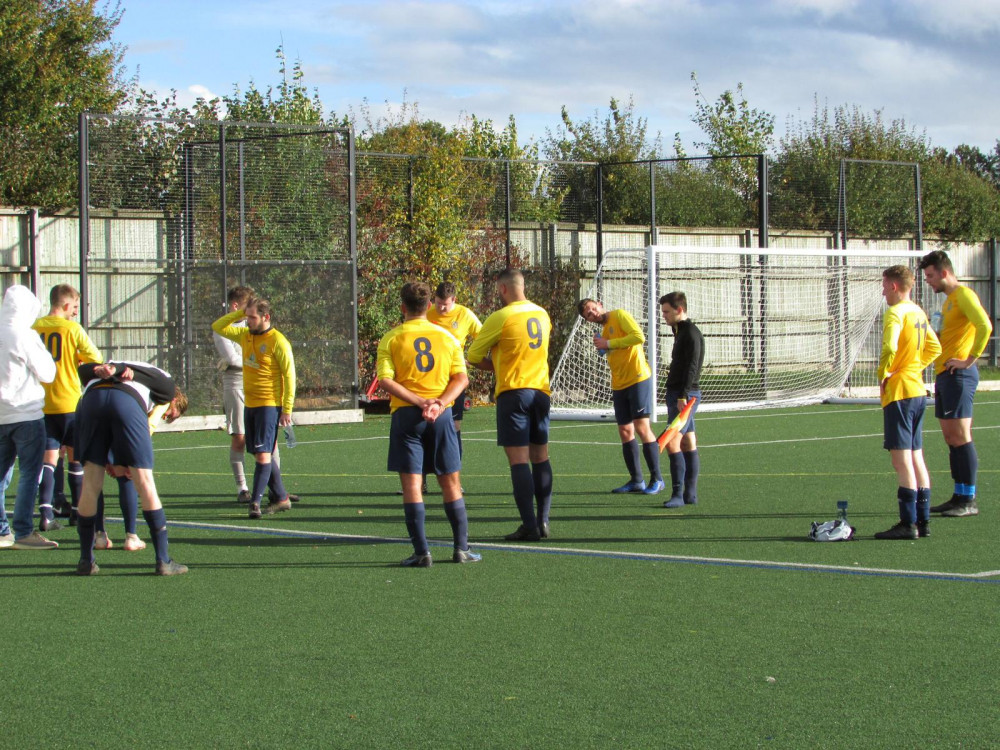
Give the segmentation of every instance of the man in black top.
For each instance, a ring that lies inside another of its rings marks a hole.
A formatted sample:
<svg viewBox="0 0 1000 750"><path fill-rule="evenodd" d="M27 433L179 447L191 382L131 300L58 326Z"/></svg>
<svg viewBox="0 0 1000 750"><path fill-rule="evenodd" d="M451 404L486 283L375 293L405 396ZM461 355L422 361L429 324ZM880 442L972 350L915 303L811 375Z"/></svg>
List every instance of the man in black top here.
<svg viewBox="0 0 1000 750"><path fill-rule="evenodd" d="M671 355L671 362L666 382L666 397L668 409L668 421L672 421L692 396L698 399L685 426L667 445L672 485L671 498L663 503L665 508L674 508L697 504L697 481L700 464L697 448L694 417L701 400L699 381L704 359L704 339L702 333L687 315L687 300L684 292L672 292L659 299L664 320L672 327L675 338Z"/></svg>

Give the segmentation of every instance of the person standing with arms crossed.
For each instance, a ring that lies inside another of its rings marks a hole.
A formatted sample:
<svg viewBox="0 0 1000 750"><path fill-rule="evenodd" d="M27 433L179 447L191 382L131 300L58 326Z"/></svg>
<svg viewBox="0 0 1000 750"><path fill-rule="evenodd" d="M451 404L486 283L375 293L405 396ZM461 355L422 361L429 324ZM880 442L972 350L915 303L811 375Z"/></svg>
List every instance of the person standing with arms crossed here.
<svg viewBox="0 0 1000 750"><path fill-rule="evenodd" d="M37 319L32 326L56 362L56 376L52 383L45 385L45 405L46 443L39 488L40 531L56 530L62 526L54 517L53 499L56 484L55 479L60 450L64 451L68 468L72 508L70 517L73 524L83 480L83 465L74 458L73 450L76 408L81 396L81 386L77 369L79 364L103 362L102 355L79 323L73 320L79 313L80 293L69 284L59 284L50 289L50 309L48 315Z"/></svg>
<svg viewBox="0 0 1000 750"><path fill-rule="evenodd" d="M256 520L262 517L261 502L266 487L272 491L272 498L264 510L268 515L291 509L291 501L284 487L279 466L271 461L276 447L279 427L291 427L296 383L294 360L290 342L271 325L272 309L267 299L255 298L247 304L245 310L235 310L212 323L213 332L240 344L243 357L243 376L246 404L244 412L248 450L255 455L255 468L248 517ZM236 325L245 318L246 326Z"/></svg>
<svg viewBox="0 0 1000 750"><path fill-rule="evenodd" d="M884 427L884 448L889 451L898 484L897 496L900 522L889 529L874 535L876 539L912 539L929 536L930 496L930 477L924 461L922 446L922 427L926 404L926 391L922 376L923 370L941 353L941 346L922 309L909 299L915 278L906 266L898 265L883 270L882 289L889 308L884 314L882 346L878 370Z"/></svg>
<svg viewBox="0 0 1000 750"><path fill-rule="evenodd" d="M603 326L600 333L594 336L594 345L598 350L607 352L607 361L611 371L612 400L625 462L631 478L625 485L614 489L613 493L633 493L658 494L665 486L660 472L659 447L650 425L650 406L654 396L650 368L644 352L645 335L632 316L626 311L621 309L605 311L601 303L588 298L578 302L578 312L586 321ZM640 464L640 450L636 435L642 440L642 453L650 473L650 485L645 484Z"/></svg>
<svg viewBox="0 0 1000 750"><path fill-rule="evenodd" d="M526 299L524 277L518 269L507 269L497 277L497 292L506 305L488 317L468 353L468 361L476 367L496 374L496 405L497 443L504 448L509 463L514 497L521 519L519 528L504 538L510 541L536 541L549 536L549 515L552 497L553 475L548 453L550 398L548 355L551 327L549 315L544 309Z"/></svg>
<svg viewBox="0 0 1000 750"><path fill-rule="evenodd" d="M403 492L405 522L415 552L400 563L405 567L431 567L432 560L424 529L425 512L422 485L426 473L435 473L442 491L445 512L453 531L453 561L457 563L479 562L482 556L471 551L468 544L468 523L460 479L461 456L450 411L451 403L469 384L460 342L445 329L428 322L427 315L431 294L428 284L410 281L401 288L400 295L404 322L380 339L377 358L377 372L381 387L390 395L391 419L388 470L398 472Z"/></svg>
<svg viewBox="0 0 1000 750"><path fill-rule="evenodd" d="M672 483L671 498L664 502L665 508L675 508L697 504L697 484L700 466L694 420L701 398L699 381L705 355L704 338L700 330L688 317L687 299L684 292L675 291L661 297L659 301L665 322L673 328L674 341L666 384L666 398L668 410L668 421L672 421L685 406L691 397L698 398L684 427L667 445Z"/></svg>
<svg viewBox="0 0 1000 750"><path fill-rule="evenodd" d="M975 496L978 465L978 456L972 437L973 400L979 381L977 362L988 344L992 330L992 323L974 291L958 282L950 258L942 251L933 251L922 258L919 265L925 280L935 292L945 294L939 336L942 350L935 363L935 415L939 420L944 439L949 448L951 474L954 481L954 493L949 500L929 509L946 517L960 517L977 515L979 511Z"/></svg>

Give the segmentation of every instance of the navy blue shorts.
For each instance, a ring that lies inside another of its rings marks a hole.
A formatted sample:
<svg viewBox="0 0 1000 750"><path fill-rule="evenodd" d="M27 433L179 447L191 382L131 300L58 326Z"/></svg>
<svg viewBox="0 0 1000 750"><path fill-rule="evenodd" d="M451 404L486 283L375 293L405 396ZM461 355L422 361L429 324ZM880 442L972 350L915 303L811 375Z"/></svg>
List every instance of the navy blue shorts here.
<svg viewBox="0 0 1000 750"><path fill-rule="evenodd" d="M677 405L678 399L682 396L679 391L668 390L666 393L666 398L668 413L668 423L673 421L678 415L681 412ZM695 432L695 416L701 402L701 391L690 391L687 397L697 397L697 401L692 409L685 427L680 432L681 435Z"/></svg>
<svg viewBox="0 0 1000 750"><path fill-rule="evenodd" d="M453 420L457 422L462 421L464 413L467 409L466 405L467 397L467 390L464 390L456 399L451 408Z"/></svg>
<svg viewBox="0 0 1000 750"><path fill-rule="evenodd" d="M892 402L883 408L884 426L884 440L883 447L887 450L922 450L922 428L926 405L926 397L920 396Z"/></svg>
<svg viewBox="0 0 1000 750"><path fill-rule="evenodd" d="M973 399L980 379L977 365L965 369L957 370L952 373L946 370L937 376L935 382L935 418L940 419L960 419L973 417Z"/></svg>
<svg viewBox="0 0 1000 750"><path fill-rule="evenodd" d="M76 412L74 456L76 461L94 463L103 467L113 459L113 463L130 467L153 469L153 450L147 416L134 397L118 389L107 387L93 387L83 395Z"/></svg>
<svg viewBox="0 0 1000 750"><path fill-rule="evenodd" d="M652 378L647 379L622 389L612 391L612 397L615 417L617 425L626 425L637 419L649 418L652 399Z"/></svg>
<svg viewBox="0 0 1000 750"><path fill-rule="evenodd" d="M279 406L263 406L259 407L245 407L244 412L246 451L252 454L263 453L273 453L276 445L278 430L278 426L281 410Z"/></svg>
<svg viewBox="0 0 1000 750"><path fill-rule="evenodd" d="M516 389L503 392L496 398L497 444L506 447L522 447L530 444L547 445L549 429L550 396L543 391L535 389Z"/></svg>
<svg viewBox="0 0 1000 750"><path fill-rule="evenodd" d="M461 467L458 439L449 409L445 409L434 422L428 422L423 418L421 409L415 406L404 406L392 412L387 467L389 471L412 474L429 474L440 475L458 472Z"/></svg>
<svg viewBox="0 0 1000 750"><path fill-rule="evenodd" d="M45 450L57 450L62 446L74 446L75 412L57 414L44 414L46 432Z"/></svg>

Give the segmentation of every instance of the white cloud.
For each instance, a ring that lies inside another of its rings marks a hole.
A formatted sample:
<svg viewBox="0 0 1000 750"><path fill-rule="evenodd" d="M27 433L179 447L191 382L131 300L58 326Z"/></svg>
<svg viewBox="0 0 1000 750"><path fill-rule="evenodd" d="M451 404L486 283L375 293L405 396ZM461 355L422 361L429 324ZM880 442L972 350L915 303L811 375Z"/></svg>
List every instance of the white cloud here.
<svg viewBox="0 0 1000 750"><path fill-rule="evenodd" d="M950 37L957 38L967 35L981 38L992 34L1000 29L1000 0L899 0L900 10L909 11L916 21L932 32L939 32ZM995 44L995 40L990 39L988 43Z"/></svg>

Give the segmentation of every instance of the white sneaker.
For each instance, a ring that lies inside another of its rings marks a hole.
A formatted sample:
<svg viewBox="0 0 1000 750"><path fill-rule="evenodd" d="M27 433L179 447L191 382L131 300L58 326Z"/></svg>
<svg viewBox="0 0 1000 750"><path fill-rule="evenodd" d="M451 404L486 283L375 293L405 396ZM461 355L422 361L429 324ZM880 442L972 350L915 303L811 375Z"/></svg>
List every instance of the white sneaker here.
<svg viewBox="0 0 1000 750"><path fill-rule="evenodd" d="M9 533L4 535L0 535L0 548L8 548L13 546L15 540L13 533Z"/></svg>
<svg viewBox="0 0 1000 750"><path fill-rule="evenodd" d="M98 531L95 535L95 539L94 548L97 550L107 550L113 548L113 543L104 531Z"/></svg>
<svg viewBox="0 0 1000 750"><path fill-rule="evenodd" d="M146 544L135 534L126 534L124 545L124 550L129 552L142 550L146 548Z"/></svg>

